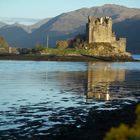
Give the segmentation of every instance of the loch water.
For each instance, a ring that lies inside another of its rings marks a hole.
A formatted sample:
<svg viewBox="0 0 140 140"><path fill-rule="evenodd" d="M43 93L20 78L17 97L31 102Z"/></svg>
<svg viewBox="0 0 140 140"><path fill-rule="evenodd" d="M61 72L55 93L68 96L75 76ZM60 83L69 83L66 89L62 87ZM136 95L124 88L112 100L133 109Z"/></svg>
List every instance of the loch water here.
<svg viewBox="0 0 140 140"><path fill-rule="evenodd" d="M140 60L140 55L133 55L133 58L137 60Z"/></svg>
<svg viewBox="0 0 140 140"><path fill-rule="evenodd" d="M0 61L0 139L4 139L8 140L12 139L16 139L16 137L23 137L30 138L34 135L45 135L56 132L55 127L64 124L76 124L77 127L80 127L80 122L86 121L86 117L89 111L93 107L98 110L110 110L120 108L125 104L130 104L136 102L140 100L140 62L119 62L115 63L101 62L64 62L20 61ZM14 132L14 135L11 134Z"/></svg>

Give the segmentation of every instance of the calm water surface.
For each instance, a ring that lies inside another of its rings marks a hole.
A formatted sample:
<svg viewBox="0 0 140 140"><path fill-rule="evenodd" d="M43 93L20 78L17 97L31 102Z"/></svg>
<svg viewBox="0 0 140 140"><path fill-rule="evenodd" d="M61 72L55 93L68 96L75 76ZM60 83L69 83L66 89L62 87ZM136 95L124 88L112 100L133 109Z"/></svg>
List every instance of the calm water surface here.
<svg viewBox="0 0 140 140"><path fill-rule="evenodd" d="M76 123L78 128L80 126L80 122L84 122L87 115L91 107L94 107L99 110L106 109L110 110L115 109L120 107L124 104L129 104L133 102L137 102L140 98L140 63L133 62L121 63L96 63L68 62L46 62L24 61L0 61L0 139L6 138L7 140L12 139L17 136L30 138L34 135L46 135L52 132L52 127L55 131L56 126L63 124L72 124ZM10 135L14 131L17 135Z"/></svg>
<svg viewBox="0 0 140 140"><path fill-rule="evenodd" d="M133 55L133 58L137 60L140 60L140 55Z"/></svg>

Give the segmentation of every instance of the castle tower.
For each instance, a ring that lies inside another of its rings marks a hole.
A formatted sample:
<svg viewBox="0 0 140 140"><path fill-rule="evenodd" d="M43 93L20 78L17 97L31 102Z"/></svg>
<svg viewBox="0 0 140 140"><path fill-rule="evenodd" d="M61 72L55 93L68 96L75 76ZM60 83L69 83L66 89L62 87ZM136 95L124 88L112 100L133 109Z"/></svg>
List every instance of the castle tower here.
<svg viewBox="0 0 140 140"><path fill-rule="evenodd" d="M98 18L90 16L88 17L87 30L87 37L88 43L106 43L111 45L109 46L113 46L115 51L117 52L115 53L120 52L126 52L126 38L119 38L117 41L115 33L112 30L112 19L109 17L104 17Z"/></svg>
<svg viewBox="0 0 140 140"><path fill-rule="evenodd" d="M87 30L88 36L87 34L88 38L88 43L92 43L105 42L110 43L115 40L112 30L112 19L109 17L105 17L97 18L89 16L88 19Z"/></svg>

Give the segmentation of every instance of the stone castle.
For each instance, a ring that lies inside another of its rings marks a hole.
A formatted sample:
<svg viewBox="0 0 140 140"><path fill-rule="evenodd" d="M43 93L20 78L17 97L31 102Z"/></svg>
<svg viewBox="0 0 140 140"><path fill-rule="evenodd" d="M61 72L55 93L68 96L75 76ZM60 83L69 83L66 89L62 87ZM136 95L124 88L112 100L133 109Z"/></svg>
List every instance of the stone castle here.
<svg viewBox="0 0 140 140"><path fill-rule="evenodd" d="M112 30L112 19L109 17L105 17L97 18L90 16L88 17L87 30L88 43L111 43L109 44L115 48L113 49L115 49L120 52L126 52L126 38L122 38L116 39L116 35L115 34Z"/></svg>

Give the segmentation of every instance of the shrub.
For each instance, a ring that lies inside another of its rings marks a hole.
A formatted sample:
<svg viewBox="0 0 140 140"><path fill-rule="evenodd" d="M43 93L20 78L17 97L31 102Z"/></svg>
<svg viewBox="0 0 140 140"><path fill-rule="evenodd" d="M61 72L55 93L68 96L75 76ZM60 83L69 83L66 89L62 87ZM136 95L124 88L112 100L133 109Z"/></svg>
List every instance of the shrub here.
<svg viewBox="0 0 140 140"><path fill-rule="evenodd" d="M40 52L46 49L46 47L45 47L41 44L37 44L35 47L35 51L38 52Z"/></svg>
<svg viewBox="0 0 140 140"><path fill-rule="evenodd" d="M119 127L115 128L111 128L110 132L107 133L105 138L103 139L106 140L140 140L140 106L139 104L136 110L137 119L135 123L132 127L130 127L124 124L121 124Z"/></svg>

